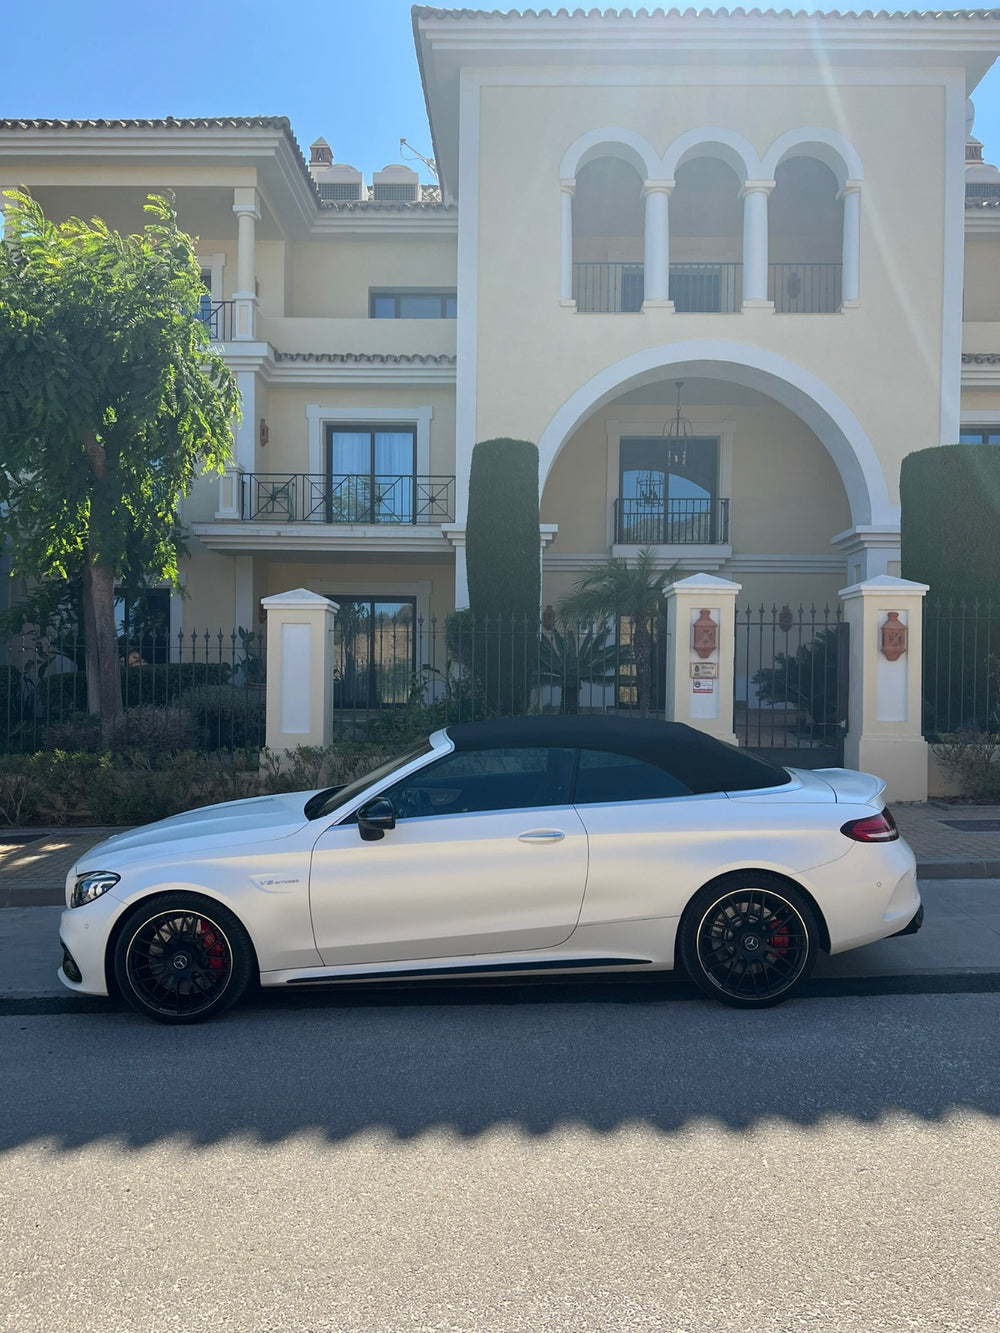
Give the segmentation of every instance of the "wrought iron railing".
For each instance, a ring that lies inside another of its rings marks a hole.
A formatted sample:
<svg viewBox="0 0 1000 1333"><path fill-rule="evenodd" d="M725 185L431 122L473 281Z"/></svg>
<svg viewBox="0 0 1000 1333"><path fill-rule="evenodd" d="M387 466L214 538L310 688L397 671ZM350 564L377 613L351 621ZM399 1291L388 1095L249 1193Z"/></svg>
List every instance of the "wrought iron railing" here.
<svg viewBox="0 0 1000 1333"><path fill-rule="evenodd" d="M213 301L206 295L201 302L198 317L206 326L212 341L232 341L235 322L235 300Z"/></svg>
<svg viewBox="0 0 1000 1333"><path fill-rule="evenodd" d="M242 517L250 521L272 521L285 523L314 522L357 524L433 525L451 521L454 514L454 475L354 474L248 473L243 478Z"/></svg>
<svg viewBox="0 0 1000 1333"><path fill-rule="evenodd" d="M842 265L838 263L777 263L768 265L768 299L773 301L776 313L830 313L839 310L842 298Z"/></svg>
<svg viewBox="0 0 1000 1333"><path fill-rule="evenodd" d="M670 263L668 293L676 311L684 313L730 313L741 310L743 298L743 264L728 262ZM829 313L839 309L842 298L842 265L838 263L776 263L768 265L768 296L778 313ZM641 310L644 297L644 269L641 263L587 263L573 264L573 294L579 312L636 312Z"/></svg>
<svg viewBox="0 0 1000 1333"><path fill-rule="evenodd" d="M594 263L586 262L573 264L573 295L579 312L637 312L641 310L644 297L644 272L642 263Z"/></svg>
<svg viewBox="0 0 1000 1333"><path fill-rule="evenodd" d="M728 313L740 310L742 301L742 263L700 263L679 263L670 265L669 296L678 312Z"/></svg>
<svg viewBox="0 0 1000 1333"><path fill-rule="evenodd" d="M616 543L626 545L707 545L726 544L729 539L729 500L670 500L650 505L643 500L617 499L614 506Z"/></svg>

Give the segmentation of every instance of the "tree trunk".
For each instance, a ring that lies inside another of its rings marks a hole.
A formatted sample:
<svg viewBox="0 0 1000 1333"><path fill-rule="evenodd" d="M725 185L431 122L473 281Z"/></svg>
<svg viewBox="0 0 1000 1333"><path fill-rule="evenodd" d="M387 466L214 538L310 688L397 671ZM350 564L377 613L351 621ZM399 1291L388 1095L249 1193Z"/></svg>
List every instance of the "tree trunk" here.
<svg viewBox="0 0 1000 1333"><path fill-rule="evenodd" d="M645 716L649 714L651 701L652 637L649 620L642 616L638 616L633 620L632 643L636 669L637 699L641 715Z"/></svg>
<svg viewBox="0 0 1000 1333"><path fill-rule="evenodd" d="M87 562L83 577L83 610L86 670L88 690L88 710L101 716L102 736L107 740L115 720L122 710L121 678L114 606L114 579L112 567L105 562Z"/></svg>

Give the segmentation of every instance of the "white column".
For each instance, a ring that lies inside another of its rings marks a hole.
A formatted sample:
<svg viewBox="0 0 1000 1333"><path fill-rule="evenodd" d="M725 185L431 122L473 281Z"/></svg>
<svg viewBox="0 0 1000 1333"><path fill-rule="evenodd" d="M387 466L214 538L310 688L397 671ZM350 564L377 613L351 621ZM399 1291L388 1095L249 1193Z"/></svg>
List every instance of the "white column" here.
<svg viewBox="0 0 1000 1333"><path fill-rule="evenodd" d="M255 223L261 219L257 191L251 187L235 187L233 211L237 217L238 230L237 253L237 290L234 294L235 309L234 330L234 340L253 340L255 336L256 294L255 259Z"/></svg>
<svg viewBox="0 0 1000 1333"><path fill-rule="evenodd" d="M469 604L466 546L466 528L464 523L454 523L450 524L442 524L441 529L443 535L447 538L455 553L455 589L454 606L456 610L467 608Z"/></svg>
<svg viewBox="0 0 1000 1333"><path fill-rule="evenodd" d="M666 590L667 636L666 719L685 723L731 744L738 744L733 727L736 635L735 630L735 604L742 585L701 572L679 581ZM714 628L715 647L708 650L700 631L709 621Z"/></svg>
<svg viewBox="0 0 1000 1333"><path fill-rule="evenodd" d="M861 209L860 182L847 181L839 196L843 202L842 279L842 307L855 305L859 298L860 276L860 245Z"/></svg>
<svg viewBox="0 0 1000 1333"><path fill-rule="evenodd" d="M768 198L775 185L775 181L746 181L741 192L744 206L743 262L743 308L773 308L773 303L767 300L768 256Z"/></svg>
<svg viewBox="0 0 1000 1333"><path fill-rule="evenodd" d="M573 298L573 230L572 207L576 184L575 179L564 179L560 181L561 197L561 254L560 305L576 308Z"/></svg>
<svg viewBox="0 0 1000 1333"><path fill-rule="evenodd" d="M845 741L845 766L876 774L886 781L886 799L893 801L926 801L928 792L928 747L922 734L922 604L929 586L883 575L840 590L850 635L848 725ZM897 651L900 633L906 637L903 653Z"/></svg>
<svg viewBox="0 0 1000 1333"><path fill-rule="evenodd" d="M333 742L333 634L336 605L318 594L301 588L261 600L267 617L266 746L279 753L301 746L327 746Z"/></svg>
<svg viewBox="0 0 1000 1333"><path fill-rule="evenodd" d="M664 307L672 308L669 298L669 197L675 182L647 180L644 185L645 212L644 225L644 297L643 308Z"/></svg>

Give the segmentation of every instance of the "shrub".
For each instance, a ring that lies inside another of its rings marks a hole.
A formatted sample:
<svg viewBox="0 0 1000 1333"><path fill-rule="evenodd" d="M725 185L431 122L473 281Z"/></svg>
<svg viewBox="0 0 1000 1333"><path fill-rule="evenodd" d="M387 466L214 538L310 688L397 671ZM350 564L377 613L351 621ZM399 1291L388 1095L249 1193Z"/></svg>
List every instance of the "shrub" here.
<svg viewBox="0 0 1000 1333"><path fill-rule="evenodd" d="M227 684L233 674L233 669L228 662L174 662L123 667L123 696L126 708L144 704L164 705L176 702L183 694L195 688L209 686L217 687Z"/></svg>
<svg viewBox="0 0 1000 1333"><path fill-rule="evenodd" d="M62 722L75 714L88 712L87 682L83 671L66 671L44 675L38 682L35 692L35 702L39 715L49 722Z"/></svg>
<svg viewBox="0 0 1000 1333"><path fill-rule="evenodd" d="M1000 594L1000 544L994 539L1000 507L1000 449L986 445L955 445L921 450L904 457L900 473L901 522L901 570L903 577L928 583L934 596L985 601Z"/></svg>
<svg viewBox="0 0 1000 1333"><path fill-rule="evenodd" d="M963 731L944 737L932 747L941 764L960 784L963 796L972 801L994 804L1000 801L1000 734L984 731Z"/></svg>
<svg viewBox="0 0 1000 1333"><path fill-rule="evenodd" d="M195 719L191 711L185 706L170 706L140 705L127 709L113 721L109 738L111 748L115 750L130 749L164 752L193 749L197 740Z"/></svg>
<svg viewBox="0 0 1000 1333"><path fill-rule="evenodd" d="M523 712L530 693L532 674L530 657L536 643L540 597L540 564L537 447L531 442L502 437L476 443L471 460L466 544L470 606L476 622L477 657L493 669L482 676L488 687L487 707L515 715Z"/></svg>
<svg viewBox="0 0 1000 1333"><path fill-rule="evenodd" d="M253 748L263 746L265 738L265 703L261 693L236 686L224 685L206 685L186 691L181 697L181 703L191 714L200 732L200 738L205 748L212 750Z"/></svg>

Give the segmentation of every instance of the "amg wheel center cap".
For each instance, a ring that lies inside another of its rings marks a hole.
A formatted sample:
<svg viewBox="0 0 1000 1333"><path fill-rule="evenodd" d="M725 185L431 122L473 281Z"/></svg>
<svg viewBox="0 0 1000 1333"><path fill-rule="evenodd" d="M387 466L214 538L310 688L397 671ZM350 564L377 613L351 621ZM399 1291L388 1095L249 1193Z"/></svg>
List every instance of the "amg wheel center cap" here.
<svg viewBox="0 0 1000 1333"><path fill-rule="evenodd" d="M752 952L759 949L761 942L758 936L751 934L744 937L743 945L746 950Z"/></svg>
<svg viewBox="0 0 1000 1333"><path fill-rule="evenodd" d="M189 965L189 956L185 953L176 953L172 960L172 966L179 971L186 969Z"/></svg>

